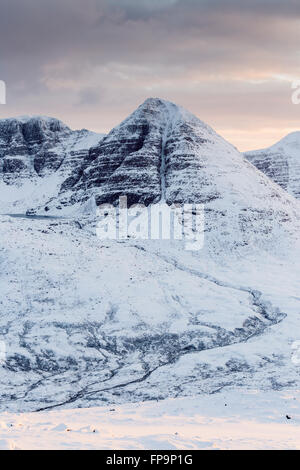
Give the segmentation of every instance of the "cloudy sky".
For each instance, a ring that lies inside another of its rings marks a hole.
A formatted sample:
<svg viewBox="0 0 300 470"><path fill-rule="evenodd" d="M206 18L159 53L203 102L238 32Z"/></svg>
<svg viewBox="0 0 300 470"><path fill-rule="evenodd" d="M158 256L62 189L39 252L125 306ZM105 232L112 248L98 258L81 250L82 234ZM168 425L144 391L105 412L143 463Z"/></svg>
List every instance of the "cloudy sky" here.
<svg viewBox="0 0 300 470"><path fill-rule="evenodd" d="M294 105L291 100L293 80L300 80L300 0L47 0L0 0L0 80L5 80L7 87L7 105L0 105L0 117L30 114L40 114L58 117L74 128L86 128L105 133L122 120L149 96L163 97L182 105L212 126L242 151L270 145L289 132L300 129L300 105Z"/></svg>

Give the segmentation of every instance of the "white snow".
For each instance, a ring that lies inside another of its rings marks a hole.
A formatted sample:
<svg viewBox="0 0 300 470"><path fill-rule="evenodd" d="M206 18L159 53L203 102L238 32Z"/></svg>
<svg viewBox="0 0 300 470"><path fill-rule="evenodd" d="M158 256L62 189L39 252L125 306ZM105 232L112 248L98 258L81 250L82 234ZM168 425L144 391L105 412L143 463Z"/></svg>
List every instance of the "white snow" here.
<svg viewBox="0 0 300 470"><path fill-rule="evenodd" d="M96 237L95 195L55 212L48 219L0 216L0 340L5 344L6 360L0 364L0 448L269 448L299 448L300 363L294 361L295 345L300 339L299 319L300 309L299 281L300 277L300 206L298 201L258 171L231 146L204 124L180 108L167 104L173 137L180 155L191 155L196 171L174 172L167 188L161 180L166 199L178 189L185 201L191 191L212 194L206 205L206 226L204 248L198 252L186 251L183 241L135 240L102 240ZM53 150L66 153L66 157L59 171L8 185L0 182L0 214L23 213L30 207L39 207L56 198L61 184L88 147L95 144L99 136L81 131L70 135ZM193 127L193 153L185 152L187 143L180 140L181 126ZM163 175L167 162L162 158L161 171Z"/></svg>
<svg viewBox="0 0 300 470"><path fill-rule="evenodd" d="M216 262L204 252L186 252L181 242L142 241L132 240L121 242L97 239L91 225L81 230L72 220L54 219L45 220L2 217L0 225L1 241L0 255L1 309L0 323L1 339L5 341L10 367L1 367L2 410L21 412L47 408L97 405L107 401L118 404L134 401L213 393L232 384L264 390L299 388L299 366L292 361L292 344L300 339L299 324L299 250L275 258L265 253L263 258L252 250L252 258L245 250L240 259L236 256Z"/></svg>
<svg viewBox="0 0 300 470"><path fill-rule="evenodd" d="M74 449L95 450L99 449L114 450L146 449L179 450L207 450L250 449L300 450L300 414L299 409L300 391L293 391L260 393L256 391L236 389L214 395L191 398L168 399L158 402L138 403L119 406L20 414L4 413L0 414L0 448L13 450L48 449L69 450ZM287 420L286 414L292 419Z"/></svg>

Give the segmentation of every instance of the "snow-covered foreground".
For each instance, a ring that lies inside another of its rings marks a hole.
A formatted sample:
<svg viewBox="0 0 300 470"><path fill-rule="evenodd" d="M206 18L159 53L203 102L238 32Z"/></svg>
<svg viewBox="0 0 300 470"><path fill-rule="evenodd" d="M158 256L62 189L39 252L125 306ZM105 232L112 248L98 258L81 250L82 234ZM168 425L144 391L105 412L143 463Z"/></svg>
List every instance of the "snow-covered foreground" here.
<svg viewBox="0 0 300 470"><path fill-rule="evenodd" d="M205 449L209 450L224 449L300 449L300 412L299 407L300 391L272 392L261 393L236 389L213 395L190 398L169 399L158 402L140 403L111 407L80 409L20 414L0 413L0 449L148 449Z"/></svg>

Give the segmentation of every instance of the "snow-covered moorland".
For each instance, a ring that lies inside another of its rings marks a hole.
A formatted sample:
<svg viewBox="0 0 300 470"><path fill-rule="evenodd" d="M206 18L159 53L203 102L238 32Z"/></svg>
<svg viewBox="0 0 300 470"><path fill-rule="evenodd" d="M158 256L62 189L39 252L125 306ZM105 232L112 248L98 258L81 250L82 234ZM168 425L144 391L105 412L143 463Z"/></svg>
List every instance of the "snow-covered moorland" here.
<svg viewBox="0 0 300 470"><path fill-rule="evenodd" d="M214 395L206 395L194 398L180 398L109 407L64 410L39 413L28 413L16 414L6 413L0 414L0 449L58 449L63 450L74 449L140 450L144 449L179 450L264 449L300 449L300 433L299 395L296 391L276 392L263 392L234 389Z"/></svg>
<svg viewBox="0 0 300 470"><path fill-rule="evenodd" d="M1 218L1 333L6 345L7 358L1 370L1 410L23 411L135 401L217 392L224 387L239 385L274 390L299 385L299 366L292 361L292 344L299 339L299 268L296 258L287 265L284 258L274 258L266 252L263 257L226 260L220 265L196 252L187 252L179 242L129 240L124 242L99 240L90 227L81 230L74 220L14 218L7 216Z"/></svg>

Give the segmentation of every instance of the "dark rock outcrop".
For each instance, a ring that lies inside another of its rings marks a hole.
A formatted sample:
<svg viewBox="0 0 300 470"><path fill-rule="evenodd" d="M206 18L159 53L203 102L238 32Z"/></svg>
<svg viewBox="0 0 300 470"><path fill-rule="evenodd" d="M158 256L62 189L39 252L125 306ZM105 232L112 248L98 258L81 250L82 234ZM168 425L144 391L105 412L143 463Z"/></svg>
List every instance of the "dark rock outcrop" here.
<svg viewBox="0 0 300 470"><path fill-rule="evenodd" d="M73 131L60 121L54 118L42 117L30 117L6 119L0 120L0 178L8 185L19 185L30 179L42 178L53 175L61 169L61 173L63 181L69 174L73 176L81 168L83 160L88 154L90 146L101 140L102 136L90 132L86 130L78 131Z"/></svg>

